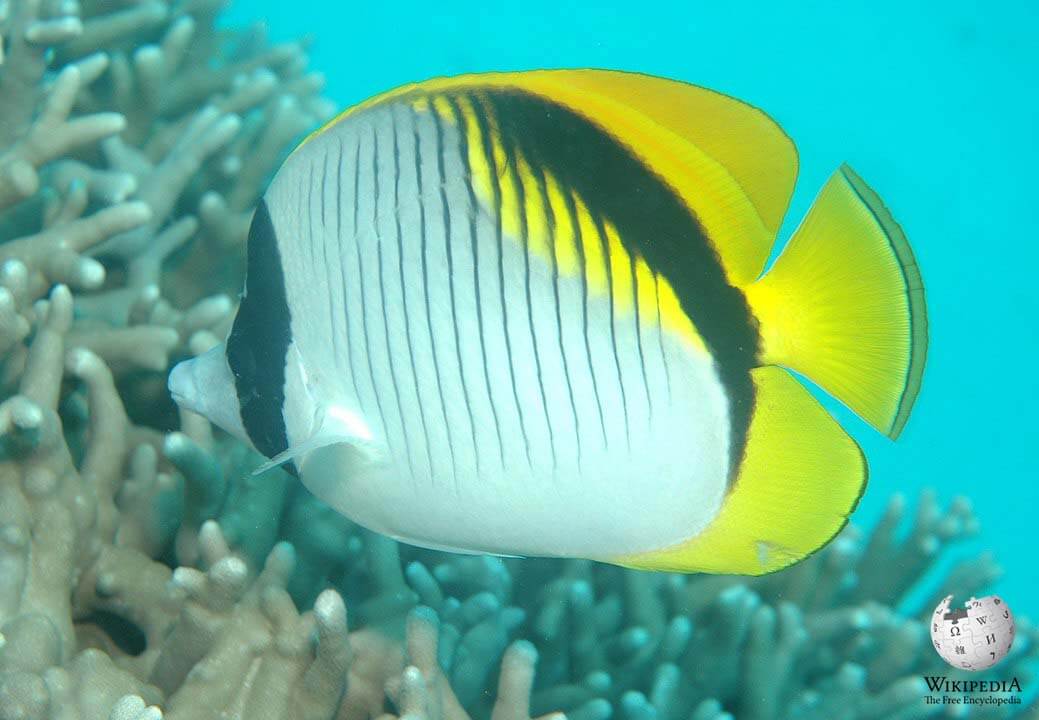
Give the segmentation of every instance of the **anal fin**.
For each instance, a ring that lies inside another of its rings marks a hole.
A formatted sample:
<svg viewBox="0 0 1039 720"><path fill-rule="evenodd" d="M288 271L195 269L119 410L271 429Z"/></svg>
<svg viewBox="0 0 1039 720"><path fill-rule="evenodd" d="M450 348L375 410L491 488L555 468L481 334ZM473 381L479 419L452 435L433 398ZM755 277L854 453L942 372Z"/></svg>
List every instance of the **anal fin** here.
<svg viewBox="0 0 1039 720"><path fill-rule="evenodd" d="M613 559L616 564L646 569L756 575L772 572L788 566L823 547L842 529L861 496L868 476L865 459L857 444L788 371L777 367L762 367L751 371L756 390L756 402L744 456L735 482L716 517L702 533L674 547Z"/></svg>

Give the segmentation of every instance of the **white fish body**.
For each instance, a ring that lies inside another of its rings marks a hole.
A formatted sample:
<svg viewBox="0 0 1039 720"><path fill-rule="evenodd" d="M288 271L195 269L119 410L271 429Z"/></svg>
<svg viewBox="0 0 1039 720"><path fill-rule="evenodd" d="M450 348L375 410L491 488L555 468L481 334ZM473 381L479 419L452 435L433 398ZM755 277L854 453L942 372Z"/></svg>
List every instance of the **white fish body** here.
<svg viewBox="0 0 1039 720"><path fill-rule="evenodd" d="M834 177L776 270L757 280L785 205L738 161L730 178L691 150L691 140L662 132L676 121L658 108L639 107L653 93L693 93L698 103L707 91L643 76L562 71L439 81L404 89L350 111L305 142L281 167L257 211L250 233L246 293L227 346L176 368L169 382L177 402L202 412L280 463L292 460L307 487L338 511L367 527L416 545L467 552L592 558L640 566L758 573L781 567L824 544L843 523L862 490L866 468L856 445L787 372L769 365L786 364L825 375L829 348L855 345L804 328L781 304L798 301L797 282L815 283L811 298L827 313L878 315L796 255L799 248L824 247L829 218L864 224L849 229L871 257L883 248L877 280L895 312L922 319L899 230L867 187L848 170ZM905 420L923 365L913 359L911 322L888 340L895 381L875 388L884 373L837 379L863 393L838 394L871 422L896 434ZM730 99L709 94L720 117L734 112L742 121L732 133L758 131L781 163L793 146L766 117ZM674 156L686 158L704 186L691 193L669 175ZM578 101L597 107L605 98L632 103L641 114L629 117L609 104L585 116ZM646 92L624 95L633 78L648 84ZM728 198L734 209L717 211L711 198ZM749 144L734 136L731 153Z"/></svg>
<svg viewBox="0 0 1039 720"><path fill-rule="evenodd" d="M362 112L312 140L286 162L266 197L285 270L297 371L288 375L287 395L304 399L285 417L290 448L304 446L320 426L339 416L362 418L380 462L359 473L332 473L337 479L317 493L330 504L364 525L411 543L498 553L603 557L679 542L714 517L724 492L727 462L727 404L709 354L661 330L654 307L640 328L646 378L641 371L634 313L616 313L616 360L608 295L590 295L584 318L581 277L557 277L560 316L557 321L552 262L525 254L523 238L498 235L495 218L470 195L458 127L399 103ZM667 373L684 380L668 386Z"/></svg>

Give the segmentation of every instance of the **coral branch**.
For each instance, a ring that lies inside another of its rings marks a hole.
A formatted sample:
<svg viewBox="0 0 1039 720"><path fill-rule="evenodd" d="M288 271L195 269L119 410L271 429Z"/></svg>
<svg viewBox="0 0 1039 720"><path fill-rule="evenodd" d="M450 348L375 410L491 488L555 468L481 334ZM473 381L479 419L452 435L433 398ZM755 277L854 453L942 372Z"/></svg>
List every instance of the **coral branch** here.
<svg viewBox="0 0 1039 720"><path fill-rule="evenodd" d="M119 132L125 127L125 118L119 113L100 113L69 119L75 99L81 88L82 76L79 67L71 66L64 69L55 80L39 116L24 135L0 154L0 210L35 193L40 184L38 168L80 146L90 145Z"/></svg>
<svg viewBox="0 0 1039 720"><path fill-rule="evenodd" d="M206 351L227 337L242 283L246 236L263 187L296 140L331 114L320 74L306 71L306 41L271 45L262 28L228 29L219 19L224 0L0 0L0 594L0 717L54 720L201 720L233 717L266 720L529 720L533 715L558 720L859 720L936 717L942 708L923 704L925 674L962 678L932 651L926 620L939 597L980 593L1000 572L989 554L949 561L948 549L979 531L966 499L944 506L927 493L912 514L897 496L870 532L850 527L819 552L788 570L759 578L641 573L585 561L461 556L410 547L366 530L324 505L281 469L253 475L263 460L256 451L171 403L165 384L171 362ZM1033 692L1039 630L1020 617L1014 646L998 671ZM1036 715L1033 706L963 707L956 716L992 720Z"/></svg>

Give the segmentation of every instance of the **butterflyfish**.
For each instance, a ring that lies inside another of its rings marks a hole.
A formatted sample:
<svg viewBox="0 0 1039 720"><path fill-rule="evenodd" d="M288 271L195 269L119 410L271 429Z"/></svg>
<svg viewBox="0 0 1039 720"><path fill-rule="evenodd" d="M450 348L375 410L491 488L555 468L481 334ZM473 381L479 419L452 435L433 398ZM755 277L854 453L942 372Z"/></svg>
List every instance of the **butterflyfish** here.
<svg viewBox="0 0 1039 720"><path fill-rule="evenodd" d="M640 568L758 575L782 568L824 546L844 525L866 487L867 463L858 445L793 373L809 379L891 439L902 431L920 388L927 342L924 293L918 266L904 234L876 193L847 165L834 172L775 262L765 270L796 180L798 157L790 138L764 112L731 97L686 83L638 74L597 69L466 75L403 86L353 107L303 141L280 168L255 211L248 237L245 292L226 343L173 369L168 384L176 401L247 441L275 464L286 464L318 498L368 528L414 545L461 552L587 558Z"/></svg>

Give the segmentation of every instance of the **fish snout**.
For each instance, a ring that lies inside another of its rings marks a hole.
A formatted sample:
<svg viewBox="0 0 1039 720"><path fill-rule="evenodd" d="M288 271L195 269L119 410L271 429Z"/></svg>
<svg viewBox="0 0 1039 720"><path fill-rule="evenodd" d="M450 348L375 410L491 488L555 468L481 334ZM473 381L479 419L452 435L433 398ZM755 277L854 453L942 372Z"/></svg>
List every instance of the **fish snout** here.
<svg viewBox="0 0 1039 720"><path fill-rule="evenodd" d="M168 378L168 389L173 399L179 407L201 415L231 434L247 442L251 442L244 427L233 374L226 361L225 344L221 344L194 358L180 362L171 371Z"/></svg>
<svg viewBox="0 0 1039 720"><path fill-rule="evenodd" d="M200 395L195 378L195 367L198 359L190 359L178 363L169 374L167 386L174 401L179 407L196 412L200 412L199 401Z"/></svg>

